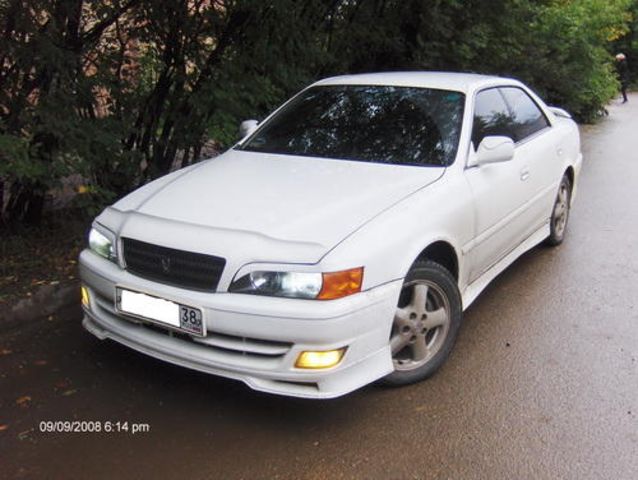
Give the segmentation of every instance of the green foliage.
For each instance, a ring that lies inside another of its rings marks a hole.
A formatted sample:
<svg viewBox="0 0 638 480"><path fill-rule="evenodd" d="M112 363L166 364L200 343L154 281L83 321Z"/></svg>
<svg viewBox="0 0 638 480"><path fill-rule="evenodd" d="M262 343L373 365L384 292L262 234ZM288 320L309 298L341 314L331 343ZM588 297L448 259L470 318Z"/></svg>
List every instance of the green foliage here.
<svg viewBox="0 0 638 480"><path fill-rule="evenodd" d="M627 14L629 30L625 35L618 35L613 37L613 42L609 49L611 54L623 53L626 55L630 74L630 79L634 85L638 85L638 1L633 0L630 4Z"/></svg>
<svg viewBox="0 0 638 480"><path fill-rule="evenodd" d="M531 77L532 82L539 85L548 99L561 104L582 120L592 121L617 91L618 87L613 70L613 59L606 49L612 36L625 32L625 22L627 18L624 14L629 3L625 0L581 0L568 2L556 2L542 9L538 20L540 37L536 49L545 59L543 68L536 71Z"/></svg>
<svg viewBox="0 0 638 480"><path fill-rule="evenodd" d="M18 179L25 179L43 176L43 172L37 162L33 162L29 154L29 144L27 139L11 134L0 134L0 149L3 157L0 163L0 177L4 177L11 175Z"/></svg>
<svg viewBox="0 0 638 480"><path fill-rule="evenodd" d="M87 191L76 202L91 212L143 182L199 159L202 144L211 137L224 148L236 142L239 121L250 118L260 119L301 87L319 78L335 74L396 70L438 70L469 71L517 77L530 85L550 102L567 108L582 121L593 120L618 89L612 54L621 48L628 54L633 73L638 66L638 3L630 0L435 0L220 0L213 2L173 0L114 0L106 3L87 0L31 0L27 9L21 0L1 0L0 7L0 144L0 217L6 221L38 220L45 192L70 173L80 173L87 183Z"/></svg>

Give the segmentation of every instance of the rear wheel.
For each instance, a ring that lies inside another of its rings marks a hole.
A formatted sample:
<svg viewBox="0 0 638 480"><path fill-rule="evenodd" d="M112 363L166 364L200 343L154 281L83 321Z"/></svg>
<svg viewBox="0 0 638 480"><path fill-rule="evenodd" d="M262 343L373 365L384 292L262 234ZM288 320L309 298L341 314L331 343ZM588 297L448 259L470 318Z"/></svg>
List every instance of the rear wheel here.
<svg viewBox="0 0 638 480"><path fill-rule="evenodd" d="M456 339L461 320L462 311L460 294L454 277L443 266L431 261L418 261L412 268L406 277L400 296L393 323L390 339L394 371L383 379L384 384L396 386L409 384L428 378L438 370L450 354Z"/></svg>
<svg viewBox="0 0 638 480"><path fill-rule="evenodd" d="M559 245L563 242L565 235L570 210L571 194L572 187L568 176L564 175L561 181L550 219L550 234L546 240L546 244L553 246Z"/></svg>

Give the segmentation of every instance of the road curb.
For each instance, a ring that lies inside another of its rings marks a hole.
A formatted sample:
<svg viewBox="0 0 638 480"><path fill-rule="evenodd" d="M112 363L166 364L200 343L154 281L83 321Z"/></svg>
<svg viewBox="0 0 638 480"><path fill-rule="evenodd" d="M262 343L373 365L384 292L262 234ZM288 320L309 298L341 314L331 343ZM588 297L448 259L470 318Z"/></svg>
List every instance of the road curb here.
<svg viewBox="0 0 638 480"><path fill-rule="evenodd" d="M76 282L53 285L42 285L34 294L27 298L23 298L13 305L4 307L0 307L0 331L6 329L10 328L20 323L29 321L54 314L61 309L71 304L80 302L80 295L79 282Z"/></svg>

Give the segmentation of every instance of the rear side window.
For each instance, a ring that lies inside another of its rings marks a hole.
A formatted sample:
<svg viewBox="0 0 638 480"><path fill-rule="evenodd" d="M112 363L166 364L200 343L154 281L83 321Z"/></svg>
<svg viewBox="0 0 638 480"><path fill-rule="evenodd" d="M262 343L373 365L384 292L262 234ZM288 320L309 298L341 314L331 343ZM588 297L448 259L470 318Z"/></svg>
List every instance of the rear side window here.
<svg viewBox="0 0 638 480"><path fill-rule="evenodd" d="M549 126L549 122L541 110L528 94L520 88L512 87L506 87L500 89L508 104L512 114L511 118L512 122L511 128L512 136L515 142L519 142L541 130Z"/></svg>
<svg viewBox="0 0 638 480"><path fill-rule="evenodd" d="M478 93L475 100L475 104L472 137L473 143L476 149L485 136L505 136L513 138L511 113L503 97L497 88L492 88Z"/></svg>

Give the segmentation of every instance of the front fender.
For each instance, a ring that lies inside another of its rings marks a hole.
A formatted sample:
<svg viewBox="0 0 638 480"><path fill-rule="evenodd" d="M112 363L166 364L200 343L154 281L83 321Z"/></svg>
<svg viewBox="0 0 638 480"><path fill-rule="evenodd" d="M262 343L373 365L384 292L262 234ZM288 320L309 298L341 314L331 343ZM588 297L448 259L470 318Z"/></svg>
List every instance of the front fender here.
<svg viewBox="0 0 638 480"><path fill-rule="evenodd" d="M368 289L398 279L404 278L413 263L423 250L437 241L444 241L450 244L456 252L459 266L459 289L463 288L467 279L468 268L462 253L462 246L472 238L474 226L474 212L470 190L460 171L448 171L442 179L392 207L344 240L325 255L321 262L323 271L339 270L348 267L365 266L363 288Z"/></svg>

